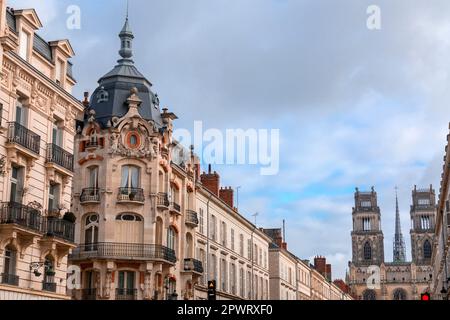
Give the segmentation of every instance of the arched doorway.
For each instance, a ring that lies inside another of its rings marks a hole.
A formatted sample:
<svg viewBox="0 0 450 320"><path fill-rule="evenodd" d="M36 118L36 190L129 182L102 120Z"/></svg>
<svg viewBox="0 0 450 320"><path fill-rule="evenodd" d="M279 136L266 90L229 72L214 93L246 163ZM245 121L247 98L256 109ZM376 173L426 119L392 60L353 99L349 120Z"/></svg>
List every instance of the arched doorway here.
<svg viewBox="0 0 450 320"><path fill-rule="evenodd" d="M374 290L368 289L363 292L363 300L376 300L376 294Z"/></svg>
<svg viewBox="0 0 450 320"><path fill-rule="evenodd" d="M407 294L405 290L401 288L397 288L399 289L395 289L393 293L393 300L407 300Z"/></svg>

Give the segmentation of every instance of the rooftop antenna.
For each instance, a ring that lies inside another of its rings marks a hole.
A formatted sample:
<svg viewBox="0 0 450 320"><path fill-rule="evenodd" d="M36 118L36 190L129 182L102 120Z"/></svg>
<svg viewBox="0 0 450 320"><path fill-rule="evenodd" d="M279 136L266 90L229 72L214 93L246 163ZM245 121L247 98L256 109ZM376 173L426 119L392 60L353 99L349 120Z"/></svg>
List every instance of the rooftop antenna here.
<svg viewBox="0 0 450 320"><path fill-rule="evenodd" d="M283 219L283 242L286 242L285 226L285 219Z"/></svg>
<svg viewBox="0 0 450 320"><path fill-rule="evenodd" d="M126 8L126 19L128 19L129 15L129 0L127 0L126 5L127 5Z"/></svg>
<svg viewBox="0 0 450 320"><path fill-rule="evenodd" d="M256 228L256 219L259 214L260 213L256 212L252 215L254 217L255 223L254 224Z"/></svg>

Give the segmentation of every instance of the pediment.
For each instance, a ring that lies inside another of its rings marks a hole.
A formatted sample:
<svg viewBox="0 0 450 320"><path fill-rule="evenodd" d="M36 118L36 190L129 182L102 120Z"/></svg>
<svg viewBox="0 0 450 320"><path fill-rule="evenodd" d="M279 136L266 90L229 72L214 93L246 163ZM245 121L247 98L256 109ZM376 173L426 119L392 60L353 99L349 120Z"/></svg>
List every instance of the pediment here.
<svg viewBox="0 0 450 320"><path fill-rule="evenodd" d="M35 10L33 9L23 9L21 10L15 10L14 13L15 16L19 16L23 18L36 30L42 28L43 26Z"/></svg>

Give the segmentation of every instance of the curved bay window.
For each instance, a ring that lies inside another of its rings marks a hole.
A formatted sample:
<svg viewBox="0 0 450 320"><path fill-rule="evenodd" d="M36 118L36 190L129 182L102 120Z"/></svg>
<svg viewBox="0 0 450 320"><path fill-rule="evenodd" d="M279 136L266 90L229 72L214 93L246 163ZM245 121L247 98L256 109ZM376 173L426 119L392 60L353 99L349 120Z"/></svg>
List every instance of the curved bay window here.
<svg viewBox="0 0 450 320"><path fill-rule="evenodd" d="M363 254L364 256L364 260L372 260L372 249L370 243L367 241L364 245L364 249L362 250L364 250Z"/></svg>
<svg viewBox="0 0 450 320"><path fill-rule="evenodd" d="M84 231L84 237L85 235L84 241L86 245L85 248L86 251L96 251L97 249L98 236L99 228L99 217L97 214L94 214L87 216L86 219Z"/></svg>
<svg viewBox="0 0 450 320"><path fill-rule="evenodd" d="M3 271L1 279L1 282L4 284L13 285L17 286L18 284L19 278L16 274L17 254L17 250L12 245L8 245L5 249L4 256L4 260Z"/></svg>

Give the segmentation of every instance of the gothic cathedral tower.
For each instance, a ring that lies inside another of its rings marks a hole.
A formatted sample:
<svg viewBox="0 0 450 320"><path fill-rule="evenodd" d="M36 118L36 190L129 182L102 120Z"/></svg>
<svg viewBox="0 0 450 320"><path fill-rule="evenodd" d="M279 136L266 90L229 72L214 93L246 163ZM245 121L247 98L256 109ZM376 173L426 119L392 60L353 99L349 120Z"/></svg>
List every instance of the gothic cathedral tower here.
<svg viewBox="0 0 450 320"><path fill-rule="evenodd" d="M381 218L380 209L377 204L377 194L372 186L371 192L360 192L356 187L355 198L355 206L352 212L353 223L352 240L352 261L355 266L381 265L384 261L384 251L383 234L381 228Z"/></svg>
<svg viewBox="0 0 450 320"><path fill-rule="evenodd" d="M412 203L410 213L412 224L412 228L410 232L411 236L412 254L412 262L418 265L429 265L431 261L433 240L435 225L435 215L436 211L435 192L430 184L429 189L417 189L415 186L412 192Z"/></svg>

